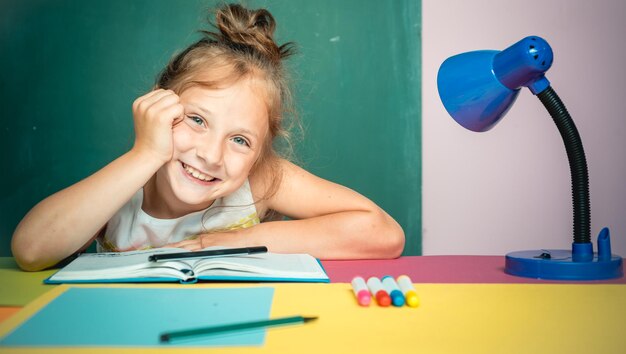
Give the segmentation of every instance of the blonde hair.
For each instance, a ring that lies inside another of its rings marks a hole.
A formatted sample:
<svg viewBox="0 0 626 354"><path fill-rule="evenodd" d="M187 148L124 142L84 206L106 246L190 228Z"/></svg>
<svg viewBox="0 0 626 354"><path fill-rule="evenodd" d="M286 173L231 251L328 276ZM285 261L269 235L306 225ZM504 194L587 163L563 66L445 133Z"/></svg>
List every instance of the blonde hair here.
<svg viewBox="0 0 626 354"><path fill-rule="evenodd" d="M215 23L210 22L216 31L200 31L203 37L175 56L157 78L157 87L170 89L179 94L191 86L203 86L211 89L225 87L245 79L252 80L264 89L263 93L268 113L268 134L259 156L252 169L252 173L262 166L265 172L270 173L272 183L269 187L264 197L269 197L277 190L282 174L278 167L279 154L274 147L274 142L277 137L281 137L289 144L289 131L284 126L285 115L294 113L291 94L287 82L287 78L282 61L294 53L294 44L289 42L279 46L273 39L276 23L270 12L265 9L249 10L238 4L229 4L215 10Z"/></svg>

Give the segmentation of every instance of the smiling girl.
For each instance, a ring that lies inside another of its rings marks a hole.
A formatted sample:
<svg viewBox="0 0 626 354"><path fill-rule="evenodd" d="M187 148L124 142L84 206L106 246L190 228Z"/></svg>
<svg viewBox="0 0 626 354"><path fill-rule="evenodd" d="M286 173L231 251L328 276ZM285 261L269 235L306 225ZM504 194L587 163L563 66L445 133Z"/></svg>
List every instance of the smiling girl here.
<svg viewBox="0 0 626 354"><path fill-rule="evenodd" d="M24 270L40 270L54 265L97 241L98 251L124 251L167 246L196 250L210 246L240 247L265 245L273 253L308 253L320 259L388 258L400 256L404 245L404 234L400 226L378 206L357 192L315 176L278 155L273 148L274 139L286 134L283 128L283 114L288 108L290 95L286 82L282 61L291 54L291 43L279 46L273 40L275 21L267 10L249 10L239 5L228 5L216 11L216 32L203 32L204 37L173 58L158 78L156 89L135 100L133 107L135 142L130 150L91 176L41 201L23 219L14 232L11 249L17 262ZM275 218L278 214L290 219Z"/></svg>

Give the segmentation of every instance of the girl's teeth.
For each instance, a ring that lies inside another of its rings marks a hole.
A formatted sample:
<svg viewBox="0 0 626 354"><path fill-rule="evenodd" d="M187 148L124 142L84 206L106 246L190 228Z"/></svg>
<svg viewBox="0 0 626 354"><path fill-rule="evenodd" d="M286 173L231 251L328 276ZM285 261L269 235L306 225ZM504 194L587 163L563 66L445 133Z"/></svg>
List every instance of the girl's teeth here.
<svg viewBox="0 0 626 354"><path fill-rule="evenodd" d="M208 177L210 176L205 175L185 164L184 165L184 169L191 175L195 178L205 181L208 181L206 182L213 180L213 178Z"/></svg>

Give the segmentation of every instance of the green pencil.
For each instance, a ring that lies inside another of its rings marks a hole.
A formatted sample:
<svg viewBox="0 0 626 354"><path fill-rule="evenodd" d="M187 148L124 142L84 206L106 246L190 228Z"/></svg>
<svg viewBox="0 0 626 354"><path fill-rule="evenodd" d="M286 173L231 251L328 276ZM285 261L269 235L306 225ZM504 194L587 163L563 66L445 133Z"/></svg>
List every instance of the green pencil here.
<svg viewBox="0 0 626 354"><path fill-rule="evenodd" d="M185 339L195 337L202 337L227 332L243 330L266 327L270 327L282 325L304 323L312 321L317 319L317 317L312 317L292 316L267 320L263 320L223 325L185 330L164 333L160 335L160 343L168 343L174 340L181 339Z"/></svg>

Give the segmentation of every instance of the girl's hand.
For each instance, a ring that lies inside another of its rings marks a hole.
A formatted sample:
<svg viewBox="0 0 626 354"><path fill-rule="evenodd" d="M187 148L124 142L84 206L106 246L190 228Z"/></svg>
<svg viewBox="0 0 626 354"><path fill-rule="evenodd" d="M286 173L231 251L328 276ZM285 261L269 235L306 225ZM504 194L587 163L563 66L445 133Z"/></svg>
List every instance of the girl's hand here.
<svg viewBox="0 0 626 354"><path fill-rule="evenodd" d="M136 99L133 104L133 110L135 133L136 137L133 149L141 153L148 153L157 158L160 162L165 163L171 159L173 154L172 127L182 119L184 113L184 109L180 102L180 97L170 90L158 89Z"/></svg>
<svg viewBox="0 0 626 354"><path fill-rule="evenodd" d="M203 234L193 239L189 239L163 246L166 247L183 248L192 251L198 251L211 246L238 247L250 246L241 244L241 237L238 237L237 229L232 231L230 231L215 233Z"/></svg>

